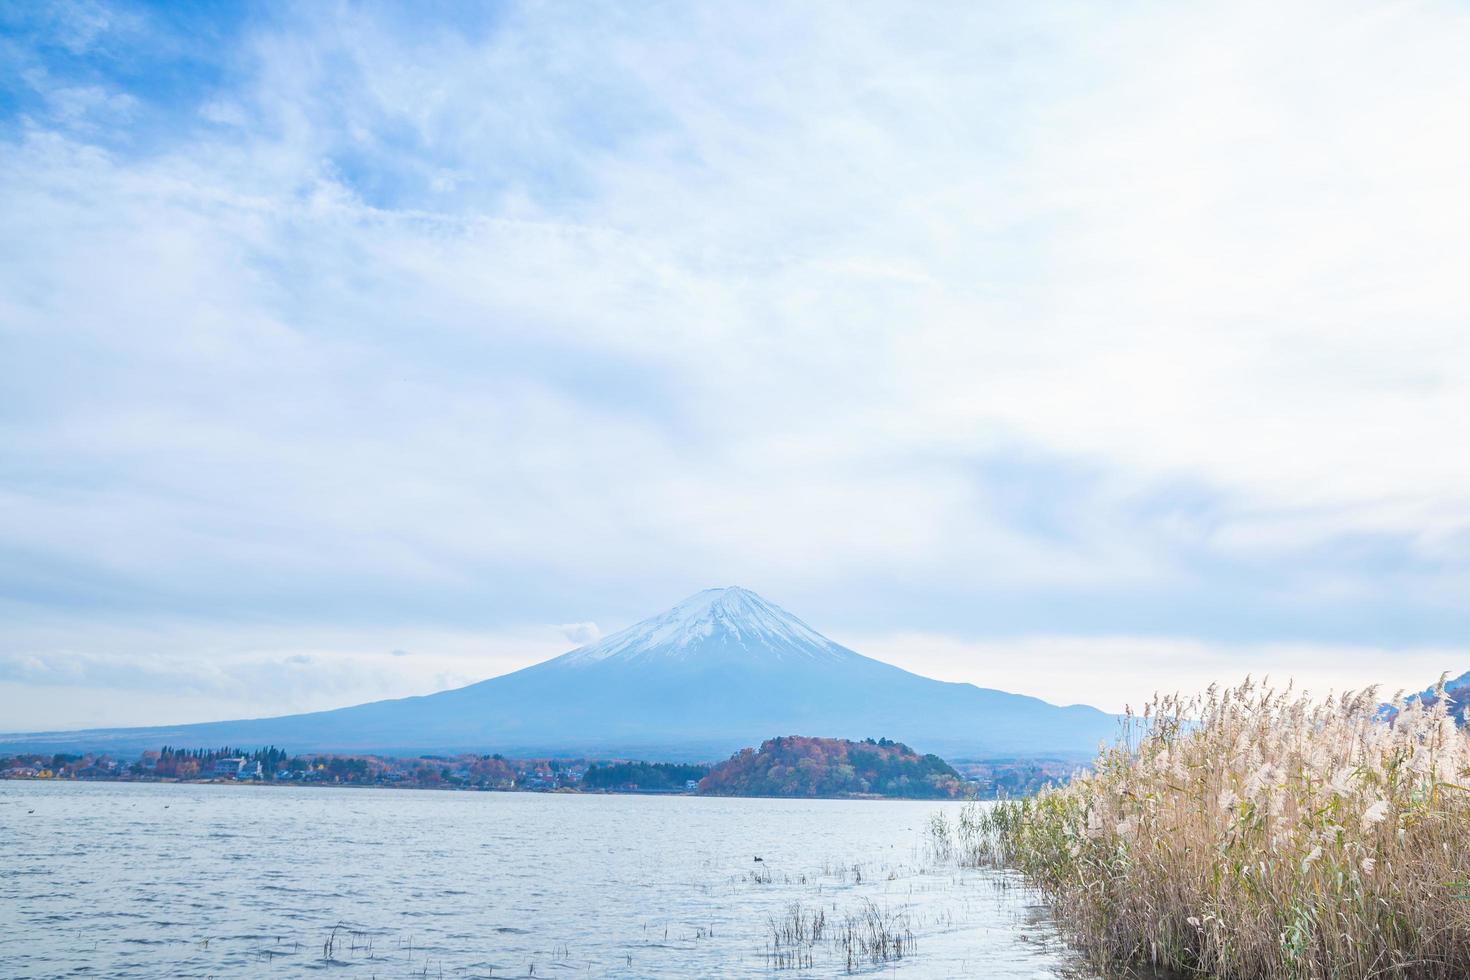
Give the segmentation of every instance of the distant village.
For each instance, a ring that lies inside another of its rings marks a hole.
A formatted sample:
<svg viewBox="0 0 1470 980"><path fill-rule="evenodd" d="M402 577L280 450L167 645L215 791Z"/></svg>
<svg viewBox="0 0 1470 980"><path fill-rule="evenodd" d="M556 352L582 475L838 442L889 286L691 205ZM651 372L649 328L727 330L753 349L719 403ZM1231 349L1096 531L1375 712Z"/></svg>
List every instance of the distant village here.
<svg viewBox="0 0 1470 980"><path fill-rule="evenodd" d="M499 755L424 756L403 758L369 755L294 755L272 747L248 752L227 748L208 750L162 748L133 760L117 759L105 754L27 754L0 758L0 779L26 779L199 782L254 782L513 791L695 792L710 766L547 759L509 759Z"/></svg>
<svg viewBox="0 0 1470 980"><path fill-rule="evenodd" d="M391 787L446 790L689 794L720 790L730 779L726 770L740 762L740 755L719 767L709 765L549 758L515 759L496 754L425 755L411 756L293 754L274 747L246 751L228 747L213 750L163 747L130 760L101 753L0 755L0 779L277 784ZM1058 761L1017 759L957 764L959 779L941 795L973 797L1026 796L1049 783L1066 782L1074 765ZM796 789L772 792L751 788L758 795L825 795ZM893 795L875 785L858 795ZM705 788L700 785L716 769L715 781Z"/></svg>

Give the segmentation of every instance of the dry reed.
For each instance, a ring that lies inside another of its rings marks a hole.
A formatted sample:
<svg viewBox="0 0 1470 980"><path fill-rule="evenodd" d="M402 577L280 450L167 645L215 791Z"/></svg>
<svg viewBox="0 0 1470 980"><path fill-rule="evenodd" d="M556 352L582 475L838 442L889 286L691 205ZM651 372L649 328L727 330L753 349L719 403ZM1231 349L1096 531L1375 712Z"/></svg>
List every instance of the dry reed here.
<svg viewBox="0 0 1470 980"><path fill-rule="evenodd" d="M1470 735L1447 715L1442 691L1427 703L1399 699L1385 712L1372 689L1323 702L1246 683L1195 698L1156 697L1116 747L1103 750L1089 771L1034 798L966 809L955 826L941 820L931 828L940 854L948 847L964 861L1010 866L1025 874L1049 899L1063 932L1105 973L1140 964L1230 979L1464 978L1470 975Z"/></svg>

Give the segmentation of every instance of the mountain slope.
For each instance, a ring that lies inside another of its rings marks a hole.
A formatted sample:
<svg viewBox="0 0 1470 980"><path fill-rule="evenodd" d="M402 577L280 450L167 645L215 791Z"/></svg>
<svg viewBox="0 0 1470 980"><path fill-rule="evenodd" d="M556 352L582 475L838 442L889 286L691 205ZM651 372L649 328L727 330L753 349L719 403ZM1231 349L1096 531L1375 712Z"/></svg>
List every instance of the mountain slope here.
<svg viewBox="0 0 1470 980"><path fill-rule="evenodd" d="M127 752L159 745L279 744L295 751L493 751L524 754L612 755L653 759L715 759L779 733L847 738L890 737L948 757L1089 752L1116 733L1116 718L1086 706L1057 707L1035 698L921 677L842 647L754 593L733 587L700 592L665 613L549 661L462 688L435 694L286 717L151 728L119 729L0 738L0 747L57 751L82 747Z"/></svg>

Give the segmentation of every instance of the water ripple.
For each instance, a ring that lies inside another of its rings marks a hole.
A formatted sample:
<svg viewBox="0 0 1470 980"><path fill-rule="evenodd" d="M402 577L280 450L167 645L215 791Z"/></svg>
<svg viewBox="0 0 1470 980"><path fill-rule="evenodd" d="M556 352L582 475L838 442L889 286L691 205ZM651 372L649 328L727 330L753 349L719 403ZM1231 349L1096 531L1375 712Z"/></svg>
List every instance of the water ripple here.
<svg viewBox="0 0 1470 980"><path fill-rule="evenodd" d="M37 810L23 821L0 816L8 851L0 876L0 909L9 913L0 955L0 976L236 977L344 970L355 976L528 976L607 977L700 977L769 974L772 925L796 903L838 921L867 900L904 919L916 939L911 956L870 969L876 975L1030 978L1078 974L1031 893L1007 875L934 868L924 861L918 834L938 804L424 792L161 784L74 784L0 781L0 806ZM798 976L846 976L846 963L822 945Z"/></svg>

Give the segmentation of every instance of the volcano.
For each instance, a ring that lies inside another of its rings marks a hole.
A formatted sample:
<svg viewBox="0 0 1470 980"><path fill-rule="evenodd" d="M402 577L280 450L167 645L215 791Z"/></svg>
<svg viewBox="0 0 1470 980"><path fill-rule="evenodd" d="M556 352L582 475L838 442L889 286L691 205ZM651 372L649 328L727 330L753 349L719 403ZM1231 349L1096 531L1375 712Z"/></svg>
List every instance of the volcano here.
<svg viewBox="0 0 1470 980"><path fill-rule="evenodd" d="M774 735L797 734L856 739L886 737L953 759L1022 755L1082 755L1118 734L1118 718L1086 705L1059 706L1028 696L931 679L861 655L824 637L804 622L749 590L731 587L701 591L660 615L550 660L458 689L319 712L239 721L0 737L0 747L41 751L105 750L120 753L150 748L277 745L294 752L325 751L397 754L474 751L518 755L589 756L710 761Z"/></svg>

